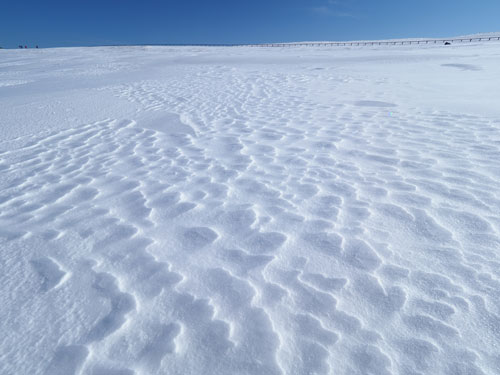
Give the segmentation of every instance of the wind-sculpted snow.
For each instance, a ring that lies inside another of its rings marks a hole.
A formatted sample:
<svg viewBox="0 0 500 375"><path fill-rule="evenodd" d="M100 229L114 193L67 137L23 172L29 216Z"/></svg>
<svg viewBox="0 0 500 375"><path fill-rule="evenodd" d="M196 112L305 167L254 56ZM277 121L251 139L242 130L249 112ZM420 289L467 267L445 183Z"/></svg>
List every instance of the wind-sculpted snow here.
<svg viewBox="0 0 500 375"><path fill-rule="evenodd" d="M319 47L278 51L238 48L229 49L133 48L47 50L47 61L37 60L35 51L1 51L6 58L0 78L0 97L19 109L22 97L26 113L17 116L25 127L11 130L9 121L0 123L4 132L0 147L0 333L0 374L79 374L102 375L168 374L499 374L500 362L500 116L486 95L500 77L499 65L492 62L499 53L499 45L492 42L487 46L476 45L444 50L437 47L323 49ZM78 87L107 100L81 103L95 120L75 124L58 111L44 117L54 122L30 123L50 95L58 95L60 106L79 105ZM52 78L62 87L74 85L64 98L43 83L47 68L57 66ZM453 89L458 79L468 85L472 96ZM23 59L33 67L21 82L15 69L26 70ZM74 78L67 72L83 69L88 68ZM116 116L116 108L121 107L125 116ZM2 105L7 120L13 114ZM100 117L108 109L115 116Z"/></svg>

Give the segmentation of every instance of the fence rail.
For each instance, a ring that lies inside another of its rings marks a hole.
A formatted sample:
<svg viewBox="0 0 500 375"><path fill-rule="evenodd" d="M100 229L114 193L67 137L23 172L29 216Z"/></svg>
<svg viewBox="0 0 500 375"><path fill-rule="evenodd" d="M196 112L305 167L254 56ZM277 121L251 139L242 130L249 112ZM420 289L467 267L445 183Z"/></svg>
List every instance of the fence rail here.
<svg viewBox="0 0 500 375"><path fill-rule="evenodd" d="M365 46L388 45L419 45L445 43L459 43L491 41L500 41L500 36L496 37L467 38L453 39L440 39L418 40L381 41L370 41L348 42L321 42L287 43L278 43L247 45L253 47L279 47L302 46Z"/></svg>
<svg viewBox="0 0 500 375"><path fill-rule="evenodd" d="M314 46L323 46L327 47L342 46L366 46L389 45L421 45L453 43L468 43L475 42L500 41L500 36L496 36L492 37L461 38L441 39L415 40L374 41L365 41L343 42L310 42L288 43L274 43L252 44L149 44L143 46L176 46L199 47L281 47Z"/></svg>

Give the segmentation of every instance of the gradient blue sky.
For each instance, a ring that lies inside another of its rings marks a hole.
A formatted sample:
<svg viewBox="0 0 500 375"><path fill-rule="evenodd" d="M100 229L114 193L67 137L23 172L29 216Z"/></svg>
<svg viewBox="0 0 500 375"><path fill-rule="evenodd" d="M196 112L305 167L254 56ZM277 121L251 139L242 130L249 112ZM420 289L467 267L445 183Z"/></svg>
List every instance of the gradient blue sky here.
<svg viewBox="0 0 500 375"><path fill-rule="evenodd" d="M32 46L37 44L42 47L117 44L198 43L243 43L284 42L312 40L342 40L414 37L446 37L481 32L500 31L500 0L270 0L84 0L2 0L0 11L0 47L13 48L20 44Z"/></svg>

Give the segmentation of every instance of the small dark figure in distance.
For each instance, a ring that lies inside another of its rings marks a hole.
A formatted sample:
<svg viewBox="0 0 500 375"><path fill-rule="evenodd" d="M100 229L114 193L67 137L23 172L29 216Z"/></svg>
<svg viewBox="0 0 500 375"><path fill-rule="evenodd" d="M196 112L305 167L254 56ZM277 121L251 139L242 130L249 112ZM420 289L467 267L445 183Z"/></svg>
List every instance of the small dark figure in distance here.
<svg viewBox="0 0 500 375"><path fill-rule="evenodd" d="M21 49L24 47L21 45L17 46Z"/></svg>
<svg viewBox="0 0 500 375"><path fill-rule="evenodd" d="M445 42L445 45L451 45L451 43L449 42Z"/></svg>
<svg viewBox="0 0 500 375"><path fill-rule="evenodd" d="M35 48L38 49L39 48L37 44Z"/></svg>
<svg viewBox="0 0 500 375"><path fill-rule="evenodd" d="M27 45L25 45L24 48L27 49Z"/></svg>

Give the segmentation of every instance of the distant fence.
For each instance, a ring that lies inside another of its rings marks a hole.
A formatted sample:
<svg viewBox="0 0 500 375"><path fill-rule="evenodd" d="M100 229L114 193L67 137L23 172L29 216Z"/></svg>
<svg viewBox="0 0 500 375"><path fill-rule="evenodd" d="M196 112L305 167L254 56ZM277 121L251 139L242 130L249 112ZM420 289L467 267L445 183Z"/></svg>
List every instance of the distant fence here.
<svg viewBox="0 0 500 375"><path fill-rule="evenodd" d="M419 40L409 40L387 41L377 41L343 42L315 42L293 43L275 43L265 44L245 45L252 47L281 47L304 46L365 46L388 45L419 45L445 43L452 43L456 42L458 43L490 41L500 41L500 36L496 37L469 38L451 39L441 39Z"/></svg>
<svg viewBox="0 0 500 375"><path fill-rule="evenodd" d="M456 43L476 42L500 40L500 36L498 37L474 38L448 39L417 40L382 41L346 42L327 42L281 43L256 44L252 45L245 45L252 47L281 47L304 46L365 46L388 45L419 45L445 43L451 43L458 42Z"/></svg>
<svg viewBox="0 0 500 375"><path fill-rule="evenodd" d="M453 43L466 43L492 41L500 41L500 36L496 36L492 37L480 37L470 38L442 39L414 40L377 41L365 41L343 42L310 42L288 43L274 43L252 44L155 44L143 45L146 46L175 46L198 47L286 47L309 46L324 46L328 47L339 46L366 46L389 45L421 45Z"/></svg>

